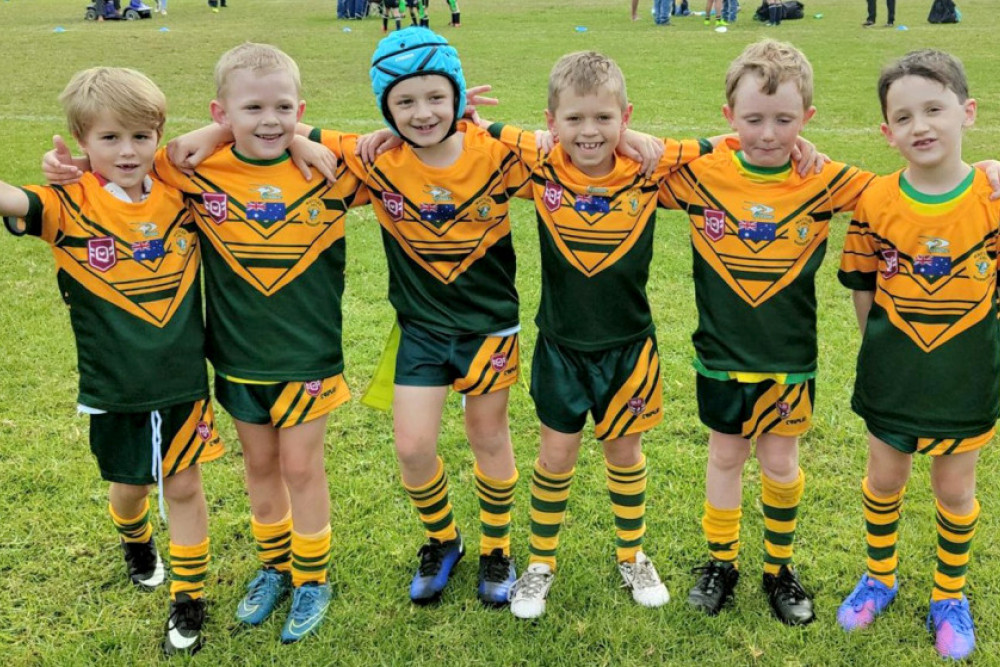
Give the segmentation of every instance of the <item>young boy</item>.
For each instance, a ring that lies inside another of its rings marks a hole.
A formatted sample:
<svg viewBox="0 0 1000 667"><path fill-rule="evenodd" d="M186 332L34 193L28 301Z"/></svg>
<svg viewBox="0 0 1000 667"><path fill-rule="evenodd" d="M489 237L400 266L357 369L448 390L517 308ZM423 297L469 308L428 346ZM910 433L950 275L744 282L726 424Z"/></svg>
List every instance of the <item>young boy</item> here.
<svg viewBox="0 0 1000 667"><path fill-rule="evenodd" d="M896 545L902 502L915 451L932 456L930 477L936 501L937 557L927 625L935 635L936 650L944 658L963 659L971 654L976 643L968 600L963 593L970 549L980 511L975 495L977 461L980 449L993 438L1000 402L1000 333L997 326L996 268L1000 227L1000 202L989 200L990 187L985 178L962 160L962 132L974 124L977 103L970 97L963 67L955 57L936 50L913 51L881 71L878 88L883 116L882 133L907 162L905 169L876 180L862 197L849 228L839 278L852 292L862 335L852 407L867 423L869 448L868 469L862 487L867 539L867 572L838 610L838 621L847 631L867 627L894 600L898 590Z"/></svg>
<svg viewBox="0 0 1000 667"><path fill-rule="evenodd" d="M396 311L400 337L396 350L392 408L395 443L404 488L419 515L428 541L419 551L419 565L410 587L410 599L421 606L438 600L465 548L451 511L448 480L442 459L437 455L437 440L449 386L464 396L466 433L476 461L473 471L480 508L478 598L489 606L505 606L516 575L510 551L510 516L517 477L507 415L509 391L519 378L518 301L507 201L525 186L528 174L512 152L476 126L458 122L466 106L466 85L458 54L444 38L424 28L407 28L382 39L373 56L370 74L376 102L388 127L405 142L367 165L355 156L356 136L301 127L335 151L353 173L364 180L380 225L389 269L389 298Z"/></svg>
<svg viewBox="0 0 1000 667"><path fill-rule="evenodd" d="M813 621L812 603L790 567L797 511L805 480L798 463L798 437L810 428L817 361L815 275L826 251L829 221L834 213L851 209L872 175L840 163L827 163L820 173L797 174L790 159L792 147L815 110L812 104L812 68L803 54L791 45L765 40L748 46L728 68L723 114L739 137L670 176L661 189L660 201L665 207L685 210L690 217L698 327L693 335L699 416L710 430L703 527L711 556L687 600L694 606L714 616L732 596L737 582L743 470L754 440L761 472L765 530L764 586L772 611L784 624L799 625Z"/></svg>
<svg viewBox="0 0 1000 667"><path fill-rule="evenodd" d="M511 612L520 619L541 617L556 570L556 551L587 414L593 414L596 438L602 442L616 531L616 558L622 578L638 604L658 608L670 599L650 559L642 552L647 468L641 449L641 434L662 421L662 395L655 333L645 289L651 260L657 182L670 171L712 149L708 142L666 142L664 154L651 177L644 175L635 161L615 159L615 150L631 115L622 72L612 60L595 52L577 52L561 58L551 70L546 120L558 144L549 154L538 150L533 134L494 123L489 131L510 147L532 170L531 186L537 214L542 255L542 297L537 319L539 334L532 365L531 392L541 424L541 450L532 477L530 564L512 591Z"/></svg>
<svg viewBox="0 0 1000 667"><path fill-rule="evenodd" d="M69 309L78 355L80 412L90 414L90 445L104 478L110 482L109 511L120 536L131 582L149 590L163 583L164 571L153 541L148 496L150 485L157 484L170 509L170 602L164 649L168 653L198 651L206 609L203 592L209 558L206 506L199 464L221 457L224 448L216 433L207 384L199 277L200 249L193 222L178 191L148 177L164 126L166 103L163 94L147 77L131 69L98 67L76 73L60 97L72 134L88 156L93 169L78 185L16 188L0 182L0 212L12 234L37 236L52 245L60 291Z"/></svg>

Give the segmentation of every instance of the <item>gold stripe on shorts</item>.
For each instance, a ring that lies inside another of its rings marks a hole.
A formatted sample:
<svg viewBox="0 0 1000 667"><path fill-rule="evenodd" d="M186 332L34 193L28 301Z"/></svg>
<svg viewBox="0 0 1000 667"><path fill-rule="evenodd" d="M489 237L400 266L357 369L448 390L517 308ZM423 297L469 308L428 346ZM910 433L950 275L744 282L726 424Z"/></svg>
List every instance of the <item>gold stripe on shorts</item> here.
<svg viewBox="0 0 1000 667"><path fill-rule="evenodd" d="M453 382L453 390L470 395L483 395L509 387L516 383L519 375L519 349L517 333L509 336L492 336L486 337L471 363L466 376Z"/></svg>
<svg viewBox="0 0 1000 667"><path fill-rule="evenodd" d="M294 381L286 383L280 395L270 409L271 422L277 428L287 428L311 421L329 413L350 399L350 393L342 374L321 380L302 382Z"/></svg>
<svg viewBox="0 0 1000 667"><path fill-rule="evenodd" d="M647 338L632 373L611 399L604 417L595 427L595 437L600 440L619 438L628 435L645 431L657 425L663 419L662 400L662 390L659 359L651 338Z"/></svg>
<svg viewBox="0 0 1000 667"><path fill-rule="evenodd" d="M970 438L947 439L925 438L917 438L916 452L932 456L938 456L958 454L976 450L988 444L995 434L995 427L987 432Z"/></svg>
<svg viewBox="0 0 1000 667"><path fill-rule="evenodd" d="M164 453L163 466L164 476L169 477L197 464L209 462L219 458L224 454L224 446L215 428L213 407L210 400L202 400L194 403L190 414Z"/></svg>
<svg viewBox="0 0 1000 667"><path fill-rule="evenodd" d="M810 429L813 409L808 389L808 383L804 382L791 385L775 384L771 387L756 401L750 418L743 425L741 437L751 439L767 433L789 437L801 435Z"/></svg>

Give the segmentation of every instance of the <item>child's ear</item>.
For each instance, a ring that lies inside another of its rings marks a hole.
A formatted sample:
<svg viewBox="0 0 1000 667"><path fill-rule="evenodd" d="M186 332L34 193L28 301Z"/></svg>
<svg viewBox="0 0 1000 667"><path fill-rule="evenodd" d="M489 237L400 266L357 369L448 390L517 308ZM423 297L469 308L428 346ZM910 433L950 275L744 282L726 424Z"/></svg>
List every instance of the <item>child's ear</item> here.
<svg viewBox="0 0 1000 667"><path fill-rule="evenodd" d="M547 109L545 111L545 115L547 126L547 128L554 138L558 139L556 130L554 126L554 114Z"/></svg>
<svg viewBox="0 0 1000 667"><path fill-rule="evenodd" d="M807 124L813 117L816 112L816 106L811 106L805 110L803 118L803 125Z"/></svg>
<svg viewBox="0 0 1000 667"><path fill-rule="evenodd" d="M977 104L976 100L972 98L968 98L963 104L965 114L965 118L963 122L963 127L971 127L975 122L977 110Z"/></svg>
<svg viewBox="0 0 1000 667"><path fill-rule="evenodd" d="M880 124L880 128L881 132L886 139L890 146L895 147L894 139L892 132L887 123L884 122Z"/></svg>
<svg viewBox="0 0 1000 667"><path fill-rule="evenodd" d="M297 122L301 120L304 114L306 107L306 103L304 100L300 100L298 107L297 112L296 118Z"/></svg>
<svg viewBox="0 0 1000 667"><path fill-rule="evenodd" d="M227 116L224 108L218 100L213 99L210 103L210 113L214 122L220 125L227 125Z"/></svg>
<svg viewBox="0 0 1000 667"><path fill-rule="evenodd" d="M626 130L632 114L633 110L633 106L630 102L626 107L623 113L622 120L622 131Z"/></svg>
<svg viewBox="0 0 1000 667"><path fill-rule="evenodd" d="M736 129L734 123L734 114L732 108L728 104L724 104L721 108L724 117L730 126L735 132Z"/></svg>

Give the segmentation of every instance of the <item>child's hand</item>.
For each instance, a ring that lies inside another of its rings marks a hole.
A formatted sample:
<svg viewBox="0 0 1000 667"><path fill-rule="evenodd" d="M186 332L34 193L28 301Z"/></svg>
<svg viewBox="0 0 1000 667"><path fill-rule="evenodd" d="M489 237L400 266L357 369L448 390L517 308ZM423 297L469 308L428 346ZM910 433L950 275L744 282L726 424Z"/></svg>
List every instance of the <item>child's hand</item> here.
<svg viewBox="0 0 1000 667"><path fill-rule="evenodd" d="M640 163L640 170L648 178L652 176L665 150L663 140L647 134L628 129L621 136L616 149L621 155Z"/></svg>
<svg viewBox="0 0 1000 667"><path fill-rule="evenodd" d="M172 164L186 174L191 175L197 166L213 153L219 145L233 140L231 131L217 124L213 123L180 136L168 142L166 149L168 158Z"/></svg>
<svg viewBox="0 0 1000 667"><path fill-rule="evenodd" d="M499 104L497 98L483 97L482 93L490 92L492 88L489 84L467 88L466 93L466 106L474 108L480 106L495 106Z"/></svg>
<svg viewBox="0 0 1000 667"><path fill-rule="evenodd" d="M402 145L402 140L389 129L385 128L361 136L358 139L355 151L356 155L360 156L363 162L370 164L380 155L387 151Z"/></svg>
<svg viewBox="0 0 1000 667"><path fill-rule="evenodd" d="M85 157L81 158L74 158L66 143L60 135L53 135L53 149L45 153L42 159L42 172L48 182L53 185L68 185L78 182L85 171L89 171L89 159Z"/></svg>
<svg viewBox="0 0 1000 667"><path fill-rule="evenodd" d="M990 200L995 200L1000 199L1000 163L996 160L985 160L973 164L974 167L985 172L992 189Z"/></svg>
<svg viewBox="0 0 1000 667"><path fill-rule="evenodd" d="M831 161L829 157L825 154L818 152L814 144L800 136L796 140L796 142L791 152L791 158L797 165L796 171L801 177L805 177L812 173L819 174L827 163Z"/></svg>
<svg viewBox="0 0 1000 667"><path fill-rule="evenodd" d="M297 134L293 139L289 149L293 163L298 167L306 181L312 181L312 173L311 168L315 168L332 185L336 180L337 158L331 150L322 144L312 141L306 137Z"/></svg>
<svg viewBox="0 0 1000 667"><path fill-rule="evenodd" d="M551 131L545 130L539 130L534 132L536 147L538 153L550 153L558 142L557 138Z"/></svg>

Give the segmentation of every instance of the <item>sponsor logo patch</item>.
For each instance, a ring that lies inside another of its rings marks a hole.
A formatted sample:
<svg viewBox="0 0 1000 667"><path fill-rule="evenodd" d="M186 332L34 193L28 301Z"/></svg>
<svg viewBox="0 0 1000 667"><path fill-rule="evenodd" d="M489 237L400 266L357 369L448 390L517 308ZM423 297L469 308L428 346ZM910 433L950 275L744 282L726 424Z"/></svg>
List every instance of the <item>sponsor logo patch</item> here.
<svg viewBox="0 0 1000 667"><path fill-rule="evenodd" d="M112 237L100 237L87 240L88 258L88 264L97 271L106 272L116 265L117 261L114 240Z"/></svg>
<svg viewBox="0 0 1000 667"><path fill-rule="evenodd" d="M634 415L638 415L644 412L646 408L646 401L641 397L633 397L627 401L627 409Z"/></svg>
<svg viewBox="0 0 1000 667"><path fill-rule="evenodd" d="M505 353L496 353L491 356L490 361L491 367L494 372L502 372L506 367L509 359Z"/></svg>
<svg viewBox="0 0 1000 667"><path fill-rule="evenodd" d="M322 386L322 380L315 380L313 381L308 381L303 383L303 386L307 394L314 397L320 394Z"/></svg>
<svg viewBox="0 0 1000 667"><path fill-rule="evenodd" d="M207 441L211 436L212 431L208 423L204 421L199 421L196 427L196 431L198 435L203 441Z"/></svg>
<svg viewBox="0 0 1000 667"><path fill-rule="evenodd" d="M228 218L228 195L223 193L218 193L202 192L202 198L203 206L208 214L215 223L220 224L224 223Z"/></svg>
<svg viewBox="0 0 1000 667"><path fill-rule="evenodd" d="M392 220L397 221L402 219L404 207L404 197L400 194L383 191L381 196L384 208Z"/></svg>
<svg viewBox="0 0 1000 667"><path fill-rule="evenodd" d="M784 401L777 401L775 405L778 412L780 418L785 419L790 415L791 411L791 407L789 403Z"/></svg>

